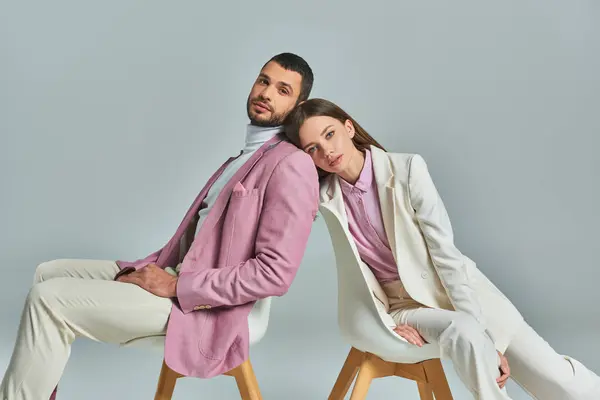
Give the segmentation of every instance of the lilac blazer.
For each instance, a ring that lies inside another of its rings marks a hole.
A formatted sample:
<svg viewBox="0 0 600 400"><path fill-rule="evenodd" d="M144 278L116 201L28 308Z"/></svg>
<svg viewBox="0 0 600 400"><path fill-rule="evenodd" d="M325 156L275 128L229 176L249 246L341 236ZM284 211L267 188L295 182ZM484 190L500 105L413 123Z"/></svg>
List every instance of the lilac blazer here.
<svg viewBox="0 0 600 400"><path fill-rule="evenodd" d="M278 138L273 138L256 151L223 188L195 238L198 211L211 186L233 158L229 159L210 179L194 201L174 235L163 248L142 259L132 262L116 261L121 270L117 276L128 270L142 268L152 262L163 268L182 262L177 288L177 295L170 314L166 336L164 359L169 367L182 375L208 378L228 372L247 359L249 352L248 316L256 299L284 295L292 283L304 253L313 222L318 209L319 191L317 172L310 157L291 144Z"/></svg>

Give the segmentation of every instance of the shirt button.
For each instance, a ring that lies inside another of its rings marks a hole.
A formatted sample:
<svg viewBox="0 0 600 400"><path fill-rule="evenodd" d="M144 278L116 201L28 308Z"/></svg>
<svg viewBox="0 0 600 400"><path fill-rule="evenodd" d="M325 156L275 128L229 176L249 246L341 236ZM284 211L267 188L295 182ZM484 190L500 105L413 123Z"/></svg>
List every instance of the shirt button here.
<svg viewBox="0 0 600 400"><path fill-rule="evenodd" d="M423 272L422 271L421 276L423 279L427 279L429 275L428 272Z"/></svg>

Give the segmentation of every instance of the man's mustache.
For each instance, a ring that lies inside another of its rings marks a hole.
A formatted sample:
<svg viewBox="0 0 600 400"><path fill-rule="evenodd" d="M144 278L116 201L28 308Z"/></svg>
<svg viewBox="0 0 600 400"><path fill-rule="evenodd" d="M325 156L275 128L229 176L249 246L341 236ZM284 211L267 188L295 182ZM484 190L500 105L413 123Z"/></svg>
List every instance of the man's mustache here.
<svg viewBox="0 0 600 400"><path fill-rule="evenodd" d="M254 104L258 103L262 106L268 108L269 111L273 112L273 109L269 102L264 100L263 98L256 98L251 101Z"/></svg>

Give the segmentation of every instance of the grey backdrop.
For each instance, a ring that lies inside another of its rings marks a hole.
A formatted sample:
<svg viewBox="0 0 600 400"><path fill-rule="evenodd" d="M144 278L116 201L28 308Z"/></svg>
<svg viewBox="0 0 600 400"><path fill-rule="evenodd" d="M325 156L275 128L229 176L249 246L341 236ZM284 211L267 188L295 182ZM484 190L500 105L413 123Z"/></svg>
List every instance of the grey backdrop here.
<svg viewBox="0 0 600 400"><path fill-rule="evenodd" d="M56 258L136 259L161 246L170 236L201 186L223 160L241 150L246 125L245 101L255 75L270 56L282 51L294 51L307 59L317 75L313 95L337 101L392 152L419 152L425 157L451 216L460 249L472 258L559 352L568 353L600 372L600 346L595 342L600 326L597 252L600 190L598 145L600 97L600 4L594 1L506 1L498 2L462 1L316 2L301 1L203 2L114 1L110 2L2 2L0 10L0 274L0 370L2 375L12 351L20 311L37 263ZM250 352L265 399L325 399L349 349L339 338L336 322L336 277L333 254L324 222L320 218L315 224L300 272L288 295L274 300L268 336ZM62 382L61 399L152 398L162 355L83 341L76 343ZM237 399L235 384L229 377L208 380L190 379L179 382L174 398ZM416 384L390 378L374 382L368 398L417 398ZM456 399L469 397L449 365L445 365ZM515 399L528 398L513 384L508 385Z"/></svg>

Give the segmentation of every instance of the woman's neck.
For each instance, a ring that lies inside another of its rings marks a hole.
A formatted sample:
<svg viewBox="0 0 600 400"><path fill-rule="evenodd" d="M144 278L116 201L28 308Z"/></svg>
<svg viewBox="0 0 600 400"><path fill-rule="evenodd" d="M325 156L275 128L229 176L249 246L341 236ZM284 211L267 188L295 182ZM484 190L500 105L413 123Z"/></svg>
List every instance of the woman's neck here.
<svg viewBox="0 0 600 400"><path fill-rule="evenodd" d="M365 156L363 152L355 148L355 150L352 154L347 167L344 171L340 172L338 175L347 182L353 185L357 182L363 169L365 160Z"/></svg>

